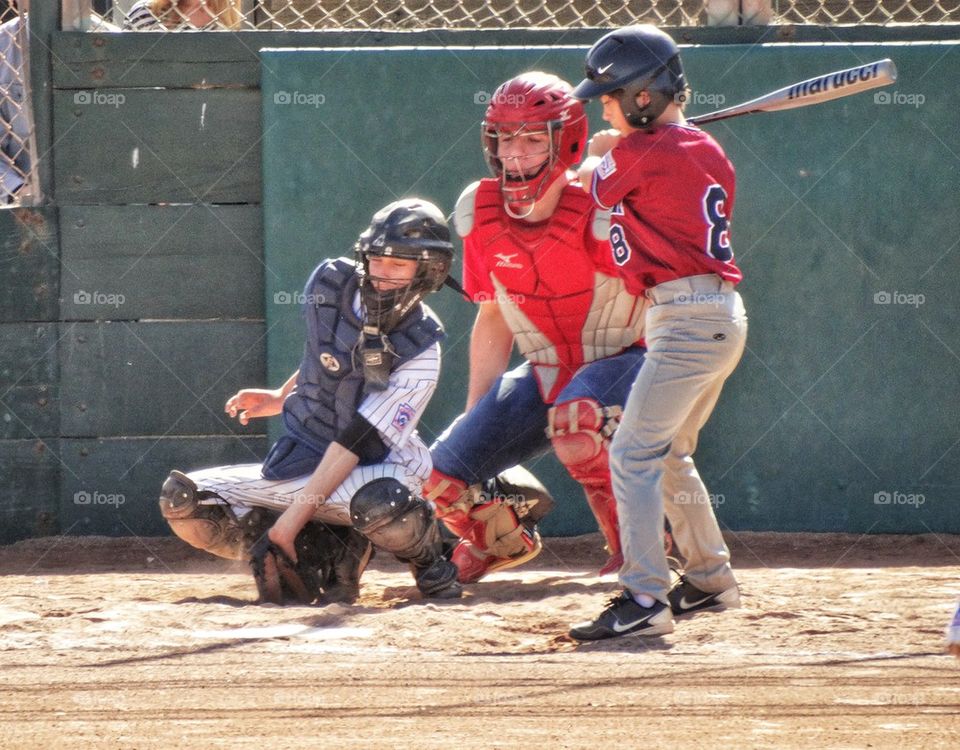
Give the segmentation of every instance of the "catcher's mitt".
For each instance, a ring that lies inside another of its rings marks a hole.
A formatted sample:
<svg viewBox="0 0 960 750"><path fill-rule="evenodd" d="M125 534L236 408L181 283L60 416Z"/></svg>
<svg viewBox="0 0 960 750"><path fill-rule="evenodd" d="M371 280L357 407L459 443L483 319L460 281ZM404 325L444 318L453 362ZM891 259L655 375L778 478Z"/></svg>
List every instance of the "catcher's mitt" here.
<svg viewBox="0 0 960 750"><path fill-rule="evenodd" d="M322 596L321 582L315 570L308 566L295 562L264 533L254 542L249 551L251 567L261 603L283 604L290 599L303 604L310 604Z"/></svg>

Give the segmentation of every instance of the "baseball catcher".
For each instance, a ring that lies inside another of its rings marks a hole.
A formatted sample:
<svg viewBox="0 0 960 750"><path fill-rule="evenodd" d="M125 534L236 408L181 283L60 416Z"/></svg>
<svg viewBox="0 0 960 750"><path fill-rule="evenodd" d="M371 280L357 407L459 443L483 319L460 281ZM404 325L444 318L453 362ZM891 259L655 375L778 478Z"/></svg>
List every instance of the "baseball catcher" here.
<svg viewBox="0 0 960 750"><path fill-rule="evenodd" d="M479 307L471 338L467 408L430 449L435 467L425 490L447 527L461 539L452 554L462 582L474 582L491 571L518 565L534 557L542 547L534 524L549 509L549 495L528 475L511 477L518 494L535 498L534 505L503 503L484 486L509 467L552 449L574 479L582 485L611 556L600 573L616 571L622 562L618 519L608 464L608 449L630 387L644 359L643 324L647 301L628 292L616 275L608 238L610 212L596 208L569 170L583 156L587 133L586 113L567 82L547 73L529 72L503 83L491 98L482 125L482 147L493 177L471 184L458 199L454 224L464 243L464 289ZM508 372L507 367L514 342L527 362Z"/></svg>
<svg viewBox="0 0 960 750"><path fill-rule="evenodd" d="M422 300L445 282L454 255L449 230L440 209L421 199L404 199L380 209L355 244L353 260L340 258L322 261L308 280L304 293L307 336L300 368L277 390L243 389L226 401L225 411L245 425L249 419L282 413L285 432L273 446L263 464L223 466L185 473L172 471L161 492L160 509L174 533L192 545L222 557L250 561L262 602L353 601L358 595L360 578L375 546L409 563L417 586L425 597L450 598L462 594L455 566L442 556L441 538L431 506L421 496L422 482L430 475L430 456L415 428L437 385L443 327Z"/></svg>

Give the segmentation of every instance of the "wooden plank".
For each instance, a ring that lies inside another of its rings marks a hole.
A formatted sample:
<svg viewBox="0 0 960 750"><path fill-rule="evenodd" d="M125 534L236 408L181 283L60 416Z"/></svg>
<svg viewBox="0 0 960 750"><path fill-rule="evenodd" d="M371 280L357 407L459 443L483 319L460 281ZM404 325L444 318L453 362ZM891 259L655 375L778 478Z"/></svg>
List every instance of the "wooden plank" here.
<svg viewBox="0 0 960 750"><path fill-rule="evenodd" d="M264 313L263 294L262 225L259 205L214 206L197 204L186 206L68 206L61 210L61 224L63 265L61 315L64 320L114 319L133 320L145 318L182 319L196 318L261 319Z"/></svg>
<svg viewBox="0 0 960 750"><path fill-rule="evenodd" d="M255 90L164 90L121 89L106 91L57 91L54 96L56 197L59 204L200 203L258 203L260 199L261 130L259 92Z"/></svg>
<svg viewBox="0 0 960 750"><path fill-rule="evenodd" d="M6 389L0 399L0 439L30 439L41 438L46 439L59 435L59 412L58 387L54 385L19 385Z"/></svg>
<svg viewBox="0 0 960 750"><path fill-rule="evenodd" d="M59 449L58 440L32 440L0 440L0 475L3 479L3 492L0 496L0 543L7 544L17 540L34 536L46 536L58 533L58 513L60 490L60 465L57 456Z"/></svg>
<svg viewBox="0 0 960 750"><path fill-rule="evenodd" d="M58 330L57 323L12 323L0 324L0 439L46 439L59 435L59 405Z"/></svg>
<svg viewBox="0 0 960 750"><path fill-rule="evenodd" d="M32 109L36 152L40 157L36 166L40 195L35 202L50 201L54 187L54 174L50 158L45 158L51 151L54 140L52 116L53 58L49 51L52 37L59 32L61 3L57 2L37 3L27 16L31 42L28 46Z"/></svg>
<svg viewBox="0 0 960 750"><path fill-rule="evenodd" d="M253 87L261 85L258 52L261 48L290 47L334 47L421 46L435 47L484 46L590 46L601 36L600 29L555 29L387 31L245 31L228 33L204 32L173 34L163 32L113 33L55 32L52 37L54 86L61 88L161 86L179 87L235 85ZM885 26L858 24L851 26L782 25L762 27L689 27L665 29L681 44L735 44L754 45L769 42L824 42L829 43L951 40L960 38L960 24Z"/></svg>
<svg viewBox="0 0 960 750"><path fill-rule="evenodd" d="M60 32L53 37L54 59L59 62L54 67L54 85L59 89L155 86L181 88L233 85L256 88L259 81L259 64L257 52L261 42L259 33L238 35L234 33L197 32L188 34L170 34L166 32L145 32L118 34L99 34L79 32Z"/></svg>
<svg viewBox="0 0 960 750"><path fill-rule="evenodd" d="M0 439L13 440L55 436L59 434L57 323L0 323Z"/></svg>
<svg viewBox="0 0 960 750"><path fill-rule="evenodd" d="M60 348L62 434L67 437L163 435L252 434L264 428L256 425L243 427L223 414L224 401L240 388L265 385L265 325L260 322L242 321L190 322L140 322L64 323Z"/></svg>
<svg viewBox="0 0 960 750"><path fill-rule="evenodd" d="M57 214L55 209L12 208L0 210L0 261L3 265L4 280L0 292L0 322L32 320L37 321L56 320L58 313L59 273L59 253L57 233Z"/></svg>
<svg viewBox="0 0 960 750"><path fill-rule="evenodd" d="M69 469L63 469L59 499L59 520L61 529L70 534L142 535L146 536L165 535L171 532L156 507L161 485L171 469L189 470L218 465L261 462L268 448L265 436L237 437L66 439L62 441L62 460Z"/></svg>
<svg viewBox="0 0 960 750"><path fill-rule="evenodd" d="M0 323L0 395L9 388L18 385L47 385L56 382L58 375L56 349L57 345L57 327L55 323Z"/></svg>

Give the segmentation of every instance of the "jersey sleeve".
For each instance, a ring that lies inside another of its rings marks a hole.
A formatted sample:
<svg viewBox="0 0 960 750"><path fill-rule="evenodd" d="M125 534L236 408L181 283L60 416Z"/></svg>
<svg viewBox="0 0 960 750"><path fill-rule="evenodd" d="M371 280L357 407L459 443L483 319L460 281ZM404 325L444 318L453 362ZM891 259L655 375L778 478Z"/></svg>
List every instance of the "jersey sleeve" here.
<svg viewBox="0 0 960 750"><path fill-rule="evenodd" d="M616 267L612 257L609 238L611 219L609 210L600 208L595 206L591 211L591 220L586 227L584 235L584 245L595 269L609 275L616 275Z"/></svg>
<svg viewBox="0 0 960 750"><path fill-rule="evenodd" d="M385 443L393 449L402 449L411 437L436 388L440 369L440 344L435 344L391 372L385 391L368 394L359 405L358 412L375 427Z"/></svg>
<svg viewBox="0 0 960 750"><path fill-rule="evenodd" d="M618 144L602 158L592 174L591 194L597 204L603 209L611 209L632 191L640 187L642 174L639 162L641 157L636 150L624 148L623 144Z"/></svg>
<svg viewBox="0 0 960 750"><path fill-rule="evenodd" d="M454 212L454 226L458 234L463 239L464 254L462 286L473 302L477 302L492 299L494 291L482 248L477 241L474 233L476 197L481 183L477 181L469 185L459 197Z"/></svg>

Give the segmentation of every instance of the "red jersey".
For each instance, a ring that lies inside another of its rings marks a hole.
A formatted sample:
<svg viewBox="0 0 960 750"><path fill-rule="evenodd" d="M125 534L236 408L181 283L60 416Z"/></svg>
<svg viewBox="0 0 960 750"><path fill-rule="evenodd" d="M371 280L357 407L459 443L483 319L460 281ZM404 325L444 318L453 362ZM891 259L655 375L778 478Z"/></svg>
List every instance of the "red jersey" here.
<svg viewBox="0 0 960 750"><path fill-rule="evenodd" d="M710 135L693 126L670 124L649 131L634 131L624 138L601 161L594 172L591 193L599 206L611 209L610 241L613 258L630 291L640 295L645 289L679 278L713 273L734 284L742 280L742 273L735 263L730 236L730 224L735 196L735 171L722 149Z"/></svg>
<svg viewBox="0 0 960 750"><path fill-rule="evenodd" d="M624 282L617 278L607 239L608 227L607 211L599 211L577 182L572 180L565 188L555 211L549 219L538 224L512 218L504 210L499 181L487 178L468 187L460 197L455 214L455 225L464 242L463 287L475 302L496 300L522 354L534 365L544 402L551 403L583 364L619 353L642 339L645 300L627 293Z"/></svg>

